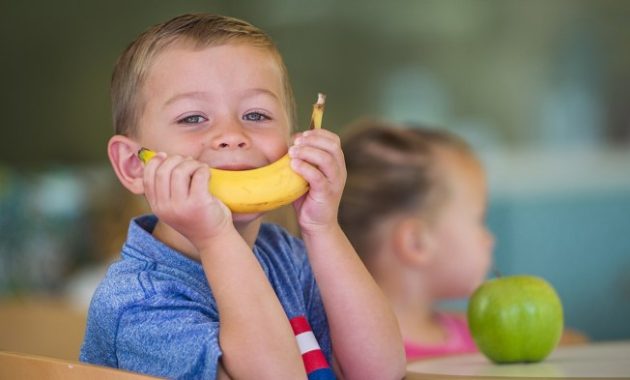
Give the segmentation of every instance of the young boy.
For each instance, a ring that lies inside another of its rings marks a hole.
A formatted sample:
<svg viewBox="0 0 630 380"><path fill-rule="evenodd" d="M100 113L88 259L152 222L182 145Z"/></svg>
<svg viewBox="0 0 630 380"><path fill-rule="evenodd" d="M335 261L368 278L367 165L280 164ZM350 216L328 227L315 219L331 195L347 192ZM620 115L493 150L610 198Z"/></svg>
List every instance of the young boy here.
<svg viewBox="0 0 630 380"><path fill-rule="evenodd" d="M289 151L292 168L311 185L308 193L293 203L304 240L296 239L278 226L261 223L262 214L235 214L208 193L209 167L236 170L261 167L277 160L287 152L290 132L295 122L294 101L286 69L275 45L264 32L243 21L213 14L182 15L146 31L128 47L117 62L112 79L112 102L116 134L108 142L108 156L121 183L134 194L144 194L154 214L132 220L120 260L112 266L92 298L81 361L172 378L241 378L274 379L333 378L331 366L339 376L350 379L391 379L404 377L404 353L396 320L386 300L356 254L337 222L337 211L346 176L339 138L328 130L310 130L298 135ZM141 146L160 152L144 166L136 155Z"/></svg>

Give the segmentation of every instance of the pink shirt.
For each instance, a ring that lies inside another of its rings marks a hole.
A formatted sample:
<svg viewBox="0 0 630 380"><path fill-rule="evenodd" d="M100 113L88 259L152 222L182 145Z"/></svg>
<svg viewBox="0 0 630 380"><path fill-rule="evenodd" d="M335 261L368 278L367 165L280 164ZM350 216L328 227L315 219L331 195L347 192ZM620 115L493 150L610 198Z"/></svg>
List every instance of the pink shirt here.
<svg viewBox="0 0 630 380"><path fill-rule="evenodd" d="M447 340L444 344L438 345L425 345L405 340L404 343L407 360L409 361L438 356L465 353L476 352L477 348L469 331L465 318L460 316L445 314L439 314L439 318L442 325L447 334Z"/></svg>

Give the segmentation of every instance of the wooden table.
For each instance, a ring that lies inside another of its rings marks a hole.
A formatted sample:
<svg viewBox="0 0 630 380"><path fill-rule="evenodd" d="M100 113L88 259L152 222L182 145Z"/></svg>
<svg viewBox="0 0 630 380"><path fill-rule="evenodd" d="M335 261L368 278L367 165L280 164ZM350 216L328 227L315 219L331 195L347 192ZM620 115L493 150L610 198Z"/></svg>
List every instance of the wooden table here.
<svg viewBox="0 0 630 380"><path fill-rule="evenodd" d="M519 379L542 378L571 378L575 379L594 378L625 378L630 379L630 341L612 341L610 342L595 342L578 346L566 346L558 347L548 358L541 362L528 364L494 364L479 353L453 356L419 361L408 364L406 380L437 379Z"/></svg>
<svg viewBox="0 0 630 380"><path fill-rule="evenodd" d="M0 350L0 379L5 380L37 379L52 380L158 380L158 378L146 375L113 368L105 367L79 362L75 360L65 360L48 357L16 352L12 352Z"/></svg>

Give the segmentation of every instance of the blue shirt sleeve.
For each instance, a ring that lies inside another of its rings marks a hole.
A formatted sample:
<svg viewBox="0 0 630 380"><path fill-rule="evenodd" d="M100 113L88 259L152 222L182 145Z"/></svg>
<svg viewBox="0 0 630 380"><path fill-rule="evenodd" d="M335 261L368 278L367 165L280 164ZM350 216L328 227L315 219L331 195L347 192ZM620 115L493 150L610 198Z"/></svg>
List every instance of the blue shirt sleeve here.
<svg viewBox="0 0 630 380"><path fill-rule="evenodd" d="M168 378L187 379L215 379L221 352L218 341L219 323L208 318L202 307L192 302L187 305L180 301L175 305L172 301L155 297L146 302L132 306L122 314L116 336L116 352L119 368Z"/></svg>
<svg viewBox="0 0 630 380"><path fill-rule="evenodd" d="M169 378L186 379L198 378L215 379L222 352L219 343L219 317L216 303L201 264L189 259L155 239L150 233L157 219L151 215L132 221L120 260L113 264L94 295L88 317L86 333L81 351L81 361ZM303 315L307 319L328 363L332 363L332 348L325 311L303 242L278 226L263 224L253 251L277 295L289 319ZM251 318L257 317L254 310Z"/></svg>

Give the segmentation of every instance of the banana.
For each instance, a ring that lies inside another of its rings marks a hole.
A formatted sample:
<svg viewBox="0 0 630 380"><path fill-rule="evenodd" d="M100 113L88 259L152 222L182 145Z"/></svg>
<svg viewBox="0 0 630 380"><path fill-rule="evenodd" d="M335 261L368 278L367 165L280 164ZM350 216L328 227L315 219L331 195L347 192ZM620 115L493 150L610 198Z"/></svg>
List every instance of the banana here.
<svg viewBox="0 0 630 380"><path fill-rule="evenodd" d="M322 93L318 93L318 97L316 102L313 106L313 109L311 118L310 129L317 129L321 128L325 103L326 96Z"/></svg>
<svg viewBox="0 0 630 380"><path fill-rule="evenodd" d="M290 157L286 153L283 157L268 165L258 168L238 171L210 168L211 178L209 182L209 190L211 194L223 202L233 213L255 213L268 211L293 202L308 191L308 183L290 168ZM325 101L325 95L320 93L316 102L313 106L310 128L321 128ZM156 153L146 148L141 148L138 153L139 159L146 164Z"/></svg>

